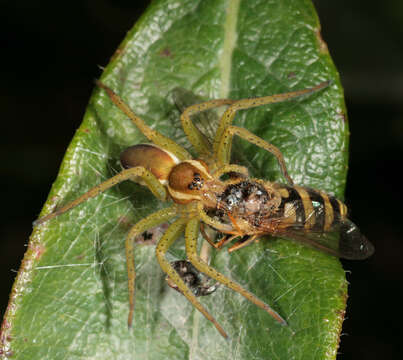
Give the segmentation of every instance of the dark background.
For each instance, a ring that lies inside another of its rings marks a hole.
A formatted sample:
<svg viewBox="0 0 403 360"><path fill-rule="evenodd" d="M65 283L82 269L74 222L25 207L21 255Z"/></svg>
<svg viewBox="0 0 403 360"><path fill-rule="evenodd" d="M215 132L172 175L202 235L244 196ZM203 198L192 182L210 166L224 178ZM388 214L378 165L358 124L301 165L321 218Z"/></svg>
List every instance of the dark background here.
<svg viewBox="0 0 403 360"><path fill-rule="evenodd" d="M144 10L149 1L124 1L92 0L68 2L22 0L17 2L1 2L0 21L1 58L0 65L1 160L0 165L1 196L0 261L0 313L4 312L13 280L19 267L31 229L31 223L37 216L55 178L65 150L82 118L93 87L93 81L101 72L98 65L106 65L114 51L136 19ZM350 168L346 194L346 202L352 210L352 218L376 246L375 256L363 262L344 262L350 284L347 317L344 323L339 359L399 359L402 352L401 340L402 270L402 214L400 207L403 199L400 170L403 162L403 4L401 0L377 1L315 0L322 26L322 35L340 72L345 89L351 134Z"/></svg>

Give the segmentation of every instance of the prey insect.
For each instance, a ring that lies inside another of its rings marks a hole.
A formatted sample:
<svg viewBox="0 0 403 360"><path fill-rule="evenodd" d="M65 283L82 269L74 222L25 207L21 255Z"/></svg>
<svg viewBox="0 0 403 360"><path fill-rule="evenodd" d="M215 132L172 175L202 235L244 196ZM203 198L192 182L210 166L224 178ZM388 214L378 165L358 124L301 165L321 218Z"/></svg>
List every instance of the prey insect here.
<svg viewBox="0 0 403 360"><path fill-rule="evenodd" d="M129 117L137 128L146 136L151 144L138 144L130 147L122 152L120 158L123 170L111 178L94 187L73 201L36 221L35 226L62 214L115 185L126 180L136 181L146 186L160 201L170 201L172 205L147 216L132 227L127 236L125 244L128 276L129 303L128 326L132 326L134 307L135 274L134 255L134 239L148 229L172 221L156 246L156 257L162 269L169 277L171 286L181 292L217 329L224 338L228 335L216 320L199 301L184 279L184 274L177 271L164 255L184 231L187 261L199 272L237 292L272 316L279 323L285 325L286 321L267 304L235 282L208 265L197 253L197 242L200 224L208 225L224 235L224 239L217 243L210 239L210 243L218 249L239 236L241 241L232 246L232 250L245 246L265 234L287 237L310 244L334 255L351 258L365 258L373 252L372 245L362 236L357 227L346 218L346 209L344 204L323 192L295 186L287 171L283 156L279 149L243 128L232 125L234 117L239 110L280 102L318 91L327 87L330 82L324 82L308 89L257 98L237 100L226 99L212 100L187 107L181 115L182 127L190 143L199 154L197 159L192 158L188 151L157 131L152 129L128 107L120 97L104 84L98 81L97 85L105 91L115 105ZM249 177L248 168L230 163L232 139L235 135L273 154L276 158L288 185L283 185ZM193 114L221 106L228 106L219 121L212 145L190 119ZM327 234L341 234L339 242L329 243Z"/></svg>

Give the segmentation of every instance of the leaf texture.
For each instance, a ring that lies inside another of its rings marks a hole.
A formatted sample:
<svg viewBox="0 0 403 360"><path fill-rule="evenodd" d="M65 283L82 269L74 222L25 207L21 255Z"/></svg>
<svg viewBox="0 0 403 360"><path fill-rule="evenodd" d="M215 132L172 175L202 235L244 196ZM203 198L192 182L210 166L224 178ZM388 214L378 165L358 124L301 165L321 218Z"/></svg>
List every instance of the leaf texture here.
<svg viewBox="0 0 403 360"><path fill-rule="evenodd" d="M215 293L200 300L230 335L228 342L220 337L213 326L188 303L184 297L167 286L154 254L155 246L149 243L136 245L136 305L133 329L127 330L128 296L124 249L124 240L129 228L141 218L167 205L156 201L149 191L138 184L124 183L35 229L11 295L10 302L2 327L2 356L12 355L17 359L204 359L332 359L336 356L347 294L347 287L343 269L337 259L302 246L279 239L266 239L229 255L226 251L213 251L210 265L236 280L269 304L287 320L289 326L281 326L263 311L239 295L221 286ZM337 71L320 36L320 26L313 6L309 0L159 0L153 2L119 47L100 79L117 92L146 123L189 148L180 127L179 114L172 99L172 90L179 85L207 99L228 97L234 99L267 95L307 88L329 79L333 80L332 86L318 93L292 101L239 112L234 122L279 147L283 153L290 173L296 183L324 190L342 198L346 179L348 134L342 90ZM120 171L119 154L126 146L146 141L144 137L99 89L95 89L82 124L72 140L43 211L47 214L58 205L67 203L93 186ZM243 141L237 141L236 146L247 160L254 176L283 182L277 163L272 156ZM170 260L185 258L183 240L168 255Z"/></svg>

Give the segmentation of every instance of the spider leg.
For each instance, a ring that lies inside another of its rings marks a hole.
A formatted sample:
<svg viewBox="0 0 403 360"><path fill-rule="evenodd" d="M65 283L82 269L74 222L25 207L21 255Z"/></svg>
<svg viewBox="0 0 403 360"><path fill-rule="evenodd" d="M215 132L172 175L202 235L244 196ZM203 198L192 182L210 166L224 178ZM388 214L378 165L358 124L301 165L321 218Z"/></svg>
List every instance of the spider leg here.
<svg viewBox="0 0 403 360"><path fill-rule="evenodd" d="M200 222L200 232L202 236L210 245L211 246L218 250L219 250L228 243L235 239L237 237L239 237L239 235L233 235L225 234L225 236L217 242L214 242L214 241L207 233L205 229L206 225L204 222Z"/></svg>
<svg viewBox="0 0 403 360"><path fill-rule="evenodd" d="M219 221L214 219L207 214L204 209L203 203L202 202L198 202L197 204L197 208L196 208L199 219L210 226L217 230L227 234L232 234L233 232L233 228L230 224L225 224Z"/></svg>
<svg viewBox="0 0 403 360"><path fill-rule="evenodd" d="M152 142L157 145L171 152L181 160L183 160L191 158L191 155L182 147L169 138L163 135L157 131L150 128L141 118L137 116L123 100L120 96L119 96L111 89L100 81L97 80L96 83L100 88L104 89L111 100L120 110L128 116L136 127Z"/></svg>
<svg viewBox="0 0 403 360"><path fill-rule="evenodd" d="M207 319L211 321L224 338L228 338L227 334L211 314L206 310L193 293L184 282L177 272L174 269L170 263L165 257L165 255L169 248L184 230L188 219L185 217L180 218L170 225L159 242L156 248L156 253L157 259L162 269L169 277L182 293Z"/></svg>
<svg viewBox="0 0 403 360"><path fill-rule="evenodd" d="M221 139L220 147L218 147L217 158L221 161L228 161L230 154L231 145L233 136L237 135L242 138L255 145L262 148L271 153L276 157L281 169L284 176L289 184L293 186L293 181L289 175L286 167L284 158L280 150L275 146L269 143L247 130L246 129L234 126L229 126L225 131Z"/></svg>
<svg viewBox="0 0 403 360"><path fill-rule="evenodd" d="M213 148L215 153L217 153L221 142L221 139L225 131L232 123L234 117L237 111L242 109L246 109L269 104L281 102L318 91L330 85L331 81L325 81L311 88L280 94L262 97L247 99L242 99L237 101L230 106L228 108L224 113L221 119L217 130Z"/></svg>
<svg viewBox="0 0 403 360"><path fill-rule="evenodd" d="M254 295L232 280L224 276L201 259L197 253L197 240L199 229L199 218L193 218L187 224L185 233L186 251L188 259L194 266L196 269L226 286L242 295L247 299L267 312L276 320L283 325L286 325L286 321L276 312L269 306Z"/></svg>
<svg viewBox="0 0 403 360"><path fill-rule="evenodd" d="M234 223L230 225L226 223L223 223L209 216L205 211L201 202L199 202L196 209L199 219L204 223L210 226L216 230L221 232L227 235L227 236L222 239L217 243L215 243L210 239L206 239L210 244L212 246L217 249L221 249L225 245L232 241L236 238L242 236L246 235L238 229L234 228ZM231 235L229 238L228 235Z"/></svg>
<svg viewBox="0 0 403 360"><path fill-rule="evenodd" d="M181 121L183 129L189 141L195 149L199 154L210 155L212 154L211 149L211 145L206 137L192 122L190 117L195 114L206 110L218 107L225 105L230 105L236 102L236 100L224 99L219 99L203 102L198 104L192 105L186 108L181 115Z"/></svg>
<svg viewBox="0 0 403 360"><path fill-rule="evenodd" d="M242 109L246 109L268 104L281 102L318 91L330 85L330 81L326 81L308 89L305 89L292 92L256 98L239 100L228 107L221 118L214 141L213 147L214 153L218 161L223 164L228 164L230 160L230 154L233 134L226 132L231 125L237 111ZM265 142L264 148L268 151L273 153L277 158L284 174L286 174L284 161L280 152L275 146ZM291 184L293 184L287 173L287 181ZM240 136L245 137L239 134L237 134Z"/></svg>
<svg viewBox="0 0 403 360"><path fill-rule="evenodd" d="M129 303L128 328L132 327L135 299L135 281L136 275L134 257L134 239L140 234L149 229L167 221L168 221L177 215L177 210L176 206L171 206L171 207L160 210L147 216L132 227L126 238L125 244L128 281Z"/></svg>
<svg viewBox="0 0 403 360"><path fill-rule="evenodd" d="M33 224L35 226L49 220L66 212L91 198L124 181L129 180L136 180L137 177L141 178L156 197L161 200L166 200L166 189L152 173L143 167L133 167L122 171L111 178L97 185L79 197L62 207L51 213L36 220Z"/></svg>

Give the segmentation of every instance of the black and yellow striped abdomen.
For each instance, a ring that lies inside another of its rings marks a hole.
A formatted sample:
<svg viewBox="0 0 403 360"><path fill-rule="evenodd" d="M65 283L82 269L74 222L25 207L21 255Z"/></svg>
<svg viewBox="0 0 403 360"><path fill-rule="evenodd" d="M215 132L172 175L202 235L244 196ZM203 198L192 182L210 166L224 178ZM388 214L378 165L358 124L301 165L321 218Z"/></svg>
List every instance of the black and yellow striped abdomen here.
<svg viewBox="0 0 403 360"><path fill-rule="evenodd" d="M281 196L281 203L275 216L284 219L283 223L287 227L295 227L300 229L326 232L330 230L334 224L345 218L347 214L347 209L346 205L336 198L321 191L305 187L297 186L292 187L281 184L276 184L275 187Z"/></svg>

